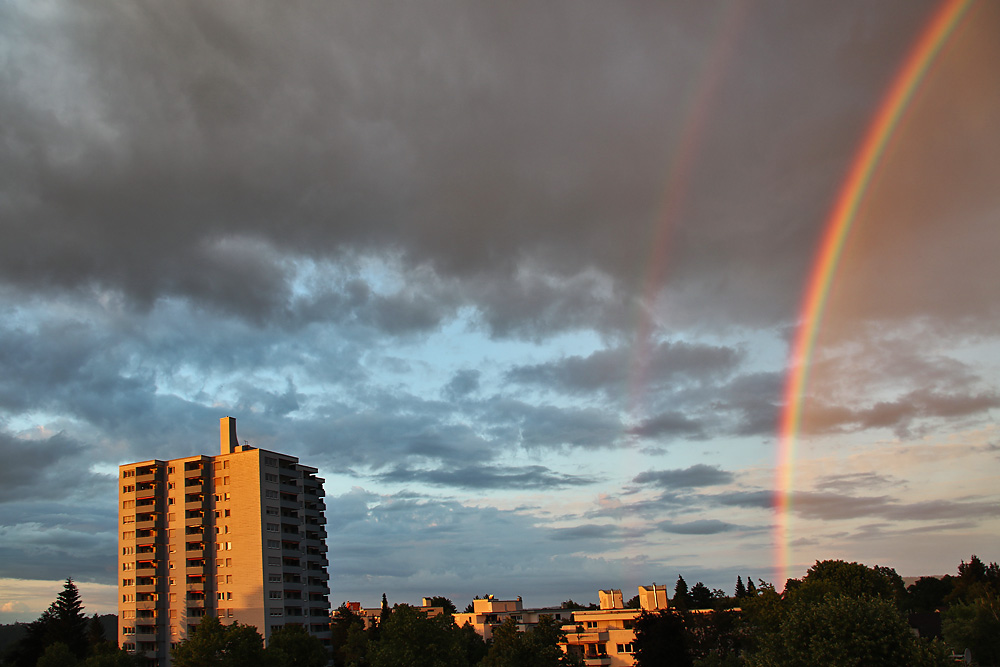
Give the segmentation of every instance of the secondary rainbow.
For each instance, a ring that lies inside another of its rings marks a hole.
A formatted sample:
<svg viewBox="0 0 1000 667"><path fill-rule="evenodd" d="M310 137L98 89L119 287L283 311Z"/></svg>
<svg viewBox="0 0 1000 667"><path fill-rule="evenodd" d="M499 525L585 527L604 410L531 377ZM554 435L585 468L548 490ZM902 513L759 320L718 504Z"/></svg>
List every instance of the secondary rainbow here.
<svg viewBox="0 0 1000 667"><path fill-rule="evenodd" d="M808 380L810 362L817 333L821 324L827 296L847 238L859 207L902 116L936 56L974 0L944 0L934 12L909 52L878 107L853 160L826 222L818 253L809 277L800 312L799 325L793 344L784 394L784 407L779 426L779 456L774 504L777 514L774 540L777 585L782 586L788 577L791 562L790 543L790 526L793 497L796 448L802 415L803 399Z"/></svg>

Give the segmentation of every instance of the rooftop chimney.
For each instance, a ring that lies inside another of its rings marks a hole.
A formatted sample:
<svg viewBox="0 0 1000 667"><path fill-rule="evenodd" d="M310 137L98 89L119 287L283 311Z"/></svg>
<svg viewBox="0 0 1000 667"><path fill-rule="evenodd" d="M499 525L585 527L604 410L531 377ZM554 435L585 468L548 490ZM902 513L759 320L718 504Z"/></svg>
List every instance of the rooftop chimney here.
<svg viewBox="0 0 1000 667"><path fill-rule="evenodd" d="M220 419L220 452L222 455L233 453L239 449L239 442L236 432L236 419L228 416Z"/></svg>

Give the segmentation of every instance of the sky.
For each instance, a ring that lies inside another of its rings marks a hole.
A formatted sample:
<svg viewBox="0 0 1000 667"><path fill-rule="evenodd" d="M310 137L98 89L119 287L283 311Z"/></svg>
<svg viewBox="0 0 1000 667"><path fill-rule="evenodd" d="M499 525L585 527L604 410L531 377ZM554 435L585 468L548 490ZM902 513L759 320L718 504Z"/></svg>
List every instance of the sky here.
<svg viewBox="0 0 1000 667"><path fill-rule="evenodd" d="M89 613L116 609L117 465L217 452L219 417L234 416L242 441L297 456L326 479L332 602L409 602L444 594L461 607L485 592L539 606L597 599L597 590L685 580L732 592L737 575L782 584L781 575L801 576L814 561L835 558L894 567L903 576L952 573L963 558L1000 559L1000 389L1000 78L1000 4L972 1L917 83L865 188L831 283L811 357L791 355L809 280L833 206L883 100L940 4L921 0L853 1L371 3L11 0L0 12L0 622L35 619L70 576L80 582ZM809 365L785 517L775 510L786 381L799 364Z"/></svg>

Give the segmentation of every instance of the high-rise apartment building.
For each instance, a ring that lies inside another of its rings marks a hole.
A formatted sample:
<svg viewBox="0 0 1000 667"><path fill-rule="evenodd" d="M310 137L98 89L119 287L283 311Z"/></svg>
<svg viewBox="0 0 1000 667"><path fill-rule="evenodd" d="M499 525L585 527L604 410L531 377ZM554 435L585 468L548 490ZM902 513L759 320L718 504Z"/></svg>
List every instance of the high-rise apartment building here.
<svg viewBox="0 0 1000 667"><path fill-rule="evenodd" d="M266 640L275 629L287 624L301 624L328 645L330 612L323 479L316 476L317 469L300 464L295 457L239 444L234 418L224 417L220 424L220 455L146 461L119 466L119 645L146 657L150 665L167 667L171 645L186 637L205 615L215 615L224 623L238 622L255 626Z"/></svg>

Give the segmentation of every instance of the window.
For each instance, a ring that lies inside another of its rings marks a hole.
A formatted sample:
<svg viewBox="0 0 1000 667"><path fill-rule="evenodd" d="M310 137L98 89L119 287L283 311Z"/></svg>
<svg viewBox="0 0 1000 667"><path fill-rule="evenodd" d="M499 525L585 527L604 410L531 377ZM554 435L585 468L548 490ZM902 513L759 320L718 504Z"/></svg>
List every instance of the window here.
<svg viewBox="0 0 1000 667"><path fill-rule="evenodd" d="M213 469L217 472L222 470L222 462L220 461L216 461L213 465Z"/></svg>
<svg viewBox="0 0 1000 667"><path fill-rule="evenodd" d="M267 515L274 516L279 516L280 514L278 508L270 506L267 506L265 511Z"/></svg>
<svg viewBox="0 0 1000 667"><path fill-rule="evenodd" d="M123 509L127 509L134 508L135 506L135 501L133 500L125 500L127 501L123 501L122 505Z"/></svg>
<svg viewBox="0 0 1000 667"><path fill-rule="evenodd" d="M628 654L634 653L633 647L633 643L626 643L624 644L617 644L617 652L620 653L630 653Z"/></svg>
<svg viewBox="0 0 1000 667"><path fill-rule="evenodd" d="M224 517L229 518L231 515L231 510L229 509L225 509L224 512ZM227 500L228 498L228 494L226 494L227 496Z"/></svg>
<svg viewBox="0 0 1000 667"><path fill-rule="evenodd" d="M268 565L273 566L279 566L283 563L281 563L281 558L272 556L268 558Z"/></svg>
<svg viewBox="0 0 1000 667"><path fill-rule="evenodd" d="M135 490L135 486L133 485L124 485L122 488L123 493L127 493L134 492Z"/></svg>
<svg viewBox="0 0 1000 667"><path fill-rule="evenodd" d="M134 547L128 546L127 547L123 547L122 551L123 555L127 555L135 553L134 552Z"/></svg>
<svg viewBox="0 0 1000 667"><path fill-rule="evenodd" d="M595 621L586 621L586 627L589 628L596 628L597 626L597 622Z"/></svg>
<svg viewBox="0 0 1000 667"><path fill-rule="evenodd" d="M135 470L133 469L129 469L131 470L126 470L122 472L122 477L125 478L130 477L134 477L135 475Z"/></svg>
<svg viewBox="0 0 1000 667"><path fill-rule="evenodd" d="M175 504L175 499L171 497L169 498L168 499L168 505L171 505Z"/></svg>
<svg viewBox="0 0 1000 667"><path fill-rule="evenodd" d="M279 549L281 548L281 544L279 540L267 540L267 547L270 549Z"/></svg>
<svg viewBox="0 0 1000 667"><path fill-rule="evenodd" d="M278 475L271 473L265 473L265 481L275 483L279 482L278 481Z"/></svg>
<svg viewBox="0 0 1000 667"><path fill-rule="evenodd" d="M175 513L168 513L167 518L168 522L176 521L176 517Z"/></svg>
<svg viewBox="0 0 1000 667"><path fill-rule="evenodd" d="M266 523L266 528L268 532L280 532L280 528L279 524L270 523Z"/></svg>
<svg viewBox="0 0 1000 667"><path fill-rule="evenodd" d="M123 571L126 571L134 569L134 563L129 562L125 562L122 566Z"/></svg>
<svg viewBox="0 0 1000 667"><path fill-rule="evenodd" d="M265 465L273 467L277 467L278 463L276 458L270 457L265 457L264 460Z"/></svg>
<svg viewBox="0 0 1000 667"><path fill-rule="evenodd" d="M230 558L226 558L226 567L231 567L232 565L232 559Z"/></svg>
<svg viewBox="0 0 1000 667"><path fill-rule="evenodd" d="M122 533L123 540L130 540L135 538L135 532L133 531L126 531Z"/></svg>
<svg viewBox="0 0 1000 667"><path fill-rule="evenodd" d="M281 599L282 597L282 591L277 591L273 590L269 592L269 599Z"/></svg>
<svg viewBox="0 0 1000 667"><path fill-rule="evenodd" d="M177 610L175 609L171 609L173 610L169 610L169 618L174 619L177 617Z"/></svg>
<svg viewBox="0 0 1000 667"><path fill-rule="evenodd" d="M223 478L223 484L225 485L229 485L230 481L230 477L226 476L224 477Z"/></svg>
<svg viewBox="0 0 1000 667"><path fill-rule="evenodd" d="M175 489L176 485L174 482L168 482L167 488L169 489L167 490L171 490Z"/></svg>
<svg viewBox="0 0 1000 667"><path fill-rule="evenodd" d="M134 579L128 578L124 579L122 579L122 586L125 587L130 587L134 585Z"/></svg>
<svg viewBox="0 0 1000 667"><path fill-rule="evenodd" d="M175 470L175 467L171 466L170 465L167 469L167 473L170 474L174 474Z"/></svg>
<svg viewBox="0 0 1000 667"><path fill-rule="evenodd" d="M269 613L269 615L273 617L276 616L283 616L283 609L281 608L270 608Z"/></svg>
<svg viewBox="0 0 1000 667"><path fill-rule="evenodd" d="M282 575L279 573L269 573L269 583L282 583Z"/></svg>
<svg viewBox="0 0 1000 667"><path fill-rule="evenodd" d="M271 499L277 499L279 496L277 491L275 490L266 490L265 493L265 497Z"/></svg>

